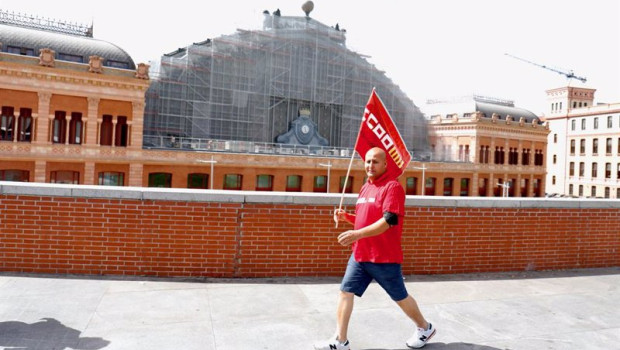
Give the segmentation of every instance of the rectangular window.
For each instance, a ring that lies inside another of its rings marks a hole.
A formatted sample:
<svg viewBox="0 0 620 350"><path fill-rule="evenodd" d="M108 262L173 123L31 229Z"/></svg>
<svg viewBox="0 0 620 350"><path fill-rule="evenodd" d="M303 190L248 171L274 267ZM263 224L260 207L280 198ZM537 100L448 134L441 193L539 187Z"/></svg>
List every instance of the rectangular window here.
<svg viewBox="0 0 620 350"><path fill-rule="evenodd" d="M598 129L599 122L599 118L597 117L595 117L594 120L594 129Z"/></svg>
<svg viewBox="0 0 620 350"><path fill-rule="evenodd" d="M58 60L68 61L73 62L80 63L84 63L83 60L83 56L75 55L74 54L58 53Z"/></svg>
<svg viewBox="0 0 620 350"><path fill-rule="evenodd" d="M596 155L598 154L598 138L594 138L592 141L592 146L593 154Z"/></svg>
<svg viewBox="0 0 620 350"><path fill-rule="evenodd" d="M430 178L426 178L425 183L425 195L435 196L436 184L436 178L432 177L428 177Z"/></svg>
<svg viewBox="0 0 620 350"><path fill-rule="evenodd" d="M321 175L314 177L313 188L313 192L327 192L327 176Z"/></svg>
<svg viewBox="0 0 620 350"><path fill-rule="evenodd" d="M571 195L572 197L573 193L573 184L569 184L569 195Z"/></svg>
<svg viewBox="0 0 620 350"><path fill-rule="evenodd" d="M575 172L575 164L574 162L570 162L569 165L569 176L574 176Z"/></svg>
<svg viewBox="0 0 620 350"><path fill-rule="evenodd" d="M55 143L64 144L66 137L66 111L56 111L55 116L52 123L52 142Z"/></svg>
<svg viewBox="0 0 620 350"><path fill-rule="evenodd" d="M0 141L13 141L15 124L14 108L12 107L3 106L1 110L2 110L2 114L0 116Z"/></svg>
<svg viewBox="0 0 620 350"><path fill-rule="evenodd" d="M610 198L610 187L605 187L604 192L605 190L604 194L605 198Z"/></svg>
<svg viewBox="0 0 620 350"><path fill-rule="evenodd" d="M173 187L171 185L172 174L170 173L150 173L149 176L149 187L154 187L169 188Z"/></svg>
<svg viewBox="0 0 620 350"><path fill-rule="evenodd" d="M301 189L302 181L302 176L298 175L288 175L287 178L286 187L286 191L289 192L299 192L303 189Z"/></svg>
<svg viewBox="0 0 620 350"><path fill-rule="evenodd" d="M597 188L596 186L592 186L591 189L591 197L593 197L593 198L597 196Z"/></svg>
<svg viewBox="0 0 620 350"><path fill-rule="evenodd" d="M581 120L581 130L585 130L586 128L586 120L587 119L583 118Z"/></svg>
<svg viewBox="0 0 620 350"><path fill-rule="evenodd" d="M208 189L209 187L209 174L201 173L191 173L189 174L188 175L187 184L187 188L198 189Z"/></svg>
<svg viewBox="0 0 620 350"><path fill-rule="evenodd" d="M610 179L611 177L611 163L605 163L605 177L606 179Z"/></svg>
<svg viewBox="0 0 620 350"><path fill-rule="evenodd" d="M82 135L83 129L82 114L77 112L71 112L71 119L69 125L69 144L82 144Z"/></svg>
<svg viewBox="0 0 620 350"><path fill-rule="evenodd" d="M571 139L573 140L570 140L570 155L574 155L575 153L576 144L576 140L575 139Z"/></svg>
<svg viewBox="0 0 620 350"><path fill-rule="evenodd" d="M584 162L580 162L579 165L579 175L580 177L584 177L585 173L585 164Z"/></svg>
<svg viewBox="0 0 620 350"><path fill-rule="evenodd" d="M606 155L610 156L612 152L612 138L607 138L606 141Z"/></svg>
<svg viewBox="0 0 620 350"><path fill-rule="evenodd" d="M479 178L478 189L478 196L486 196L488 183L488 179L484 178Z"/></svg>
<svg viewBox="0 0 620 350"><path fill-rule="evenodd" d="M108 186L124 186L124 173L120 172L100 172L98 178L98 183L99 185Z"/></svg>
<svg viewBox="0 0 620 350"><path fill-rule="evenodd" d="M444 186L443 195L446 196L452 196L453 186L454 179L452 178L444 178Z"/></svg>
<svg viewBox="0 0 620 350"><path fill-rule="evenodd" d="M597 176L597 164L598 163L594 162L593 161L591 170L592 176L592 178L596 178Z"/></svg>
<svg viewBox="0 0 620 350"><path fill-rule="evenodd" d="M469 196L469 189L470 179L468 178L461 178L460 195L461 196Z"/></svg>
<svg viewBox="0 0 620 350"><path fill-rule="evenodd" d="M612 116L608 116L607 119L607 128L612 128L613 126Z"/></svg>
<svg viewBox="0 0 620 350"><path fill-rule="evenodd" d="M581 139L580 142L580 153L581 155L585 155L586 141L585 139Z"/></svg>
<svg viewBox="0 0 620 350"><path fill-rule="evenodd" d="M112 119L113 119L112 115L103 115L101 124L100 129L100 145L104 145L111 146L112 144L112 138L113 134L112 132L113 124Z"/></svg>
<svg viewBox="0 0 620 350"><path fill-rule="evenodd" d="M117 123L115 129L115 146L122 147L126 147L128 144L128 130L127 117L123 116L117 116Z"/></svg>
<svg viewBox="0 0 620 350"><path fill-rule="evenodd" d="M223 188L226 190L241 190L242 186L242 175L238 174L226 174L224 177L224 184Z"/></svg>
<svg viewBox="0 0 620 350"><path fill-rule="evenodd" d="M9 169L10 170L0 170L0 181L4 181L25 182L29 182L29 172L30 171Z"/></svg>
<svg viewBox="0 0 620 350"><path fill-rule="evenodd" d="M351 176L348 177L348 180L345 176L341 176L340 178L340 182L339 191L342 194L344 189L344 193L352 193L353 185L353 177ZM346 190L344 187L345 183L345 179L347 180L346 183Z"/></svg>
<svg viewBox="0 0 620 350"><path fill-rule="evenodd" d="M571 129L572 131L576 130L576 120L574 119L572 120L571 121Z"/></svg>
<svg viewBox="0 0 620 350"><path fill-rule="evenodd" d="M579 197L583 197L583 185L579 185L578 190L578 195Z"/></svg>
<svg viewBox="0 0 620 350"><path fill-rule="evenodd" d="M418 183L417 177L407 177L406 182L406 195L416 195L417 193L417 181Z"/></svg>
<svg viewBox="0 0 620 350"><path fill-rule="evenodd" d="M256 186L255 190L258 191L272 191L273 189L273 175L261 174L262 175L257 175L256 180Z"/></svg>
<svg viewBox="0 0 620 350"><path fill-rule="evenodd" d="M50 183L67 184L79 184L79 172L75 171L52 171L50 174Z"/></svg>
<svg viewBox="0 0 620 350"><path fill-rule="evenodd" d="M33 122L32 113L32 109L28 108L20 108L20 115L18 119L17 137L18 137L17 141L22 142L32 142L32 130Z"/></svg>

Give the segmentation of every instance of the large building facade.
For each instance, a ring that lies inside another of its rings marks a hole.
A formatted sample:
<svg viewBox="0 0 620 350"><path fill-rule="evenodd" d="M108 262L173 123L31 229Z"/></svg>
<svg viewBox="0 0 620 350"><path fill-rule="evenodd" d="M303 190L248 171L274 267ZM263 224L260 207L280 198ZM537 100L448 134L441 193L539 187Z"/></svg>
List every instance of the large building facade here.
<svg viewBox="0 0 620 350"><path fill-rule="evenodd" d="M346 31L325 25L308 16L282 16L278 12L271 14L265 11L262 30L238 30L235 34L206 39L164 55L151 69L152 84L147 94L145 128L145 146L155 148L164 146L174 141L199 146L199 141L204 139L311 145L311 139L283 137L304 110L310 111L305 125L325 141L317 144L335 147L352 148L356 140L360 119L373 87L377 90L409 148L417 158L428 153L427 126L420 110L385 74L367 61L364 56L346 47Z"/></svg>
<svg viewBox="0 0 620 350"><path fill-rule="evenodd" d="M550 110L545 119L549 124L551 130L548 141L548 153L551 159L547 177L547 191L550 195L559 196L602 198L620 198L620 103L594 105L595 89L567 86L546 91Z"/></svg>
<svg viewBox="0 0 620 350"><path fill-rule="evenodd" d="M448 100L431 100L425 110L431 118L429 126L431 147L435 159L441 162L443 169L443 191L438 194L448 194L452 188L456 187L456 193L468 189L469 195L482 196L540 197L545 195L546 151L547 136L549 132L548 125L541 125L537 116L531 112L514 106L512 101L474 95ZM463 167L467 169L468 176L456 173L455 170ZM426 189L435 187L434 180L426 180Z"/></svg>
<svg viewBox="0 0 620 350"><path fill-rule="evenodd" d="M385 75L356 54L344 49L344 33L304 17L289 18L265 14L268 23L264 30L198 43L185 49L185 59L177 53L162 56L155 83L150 81L148 65L134 63L121 48L92 38L92 27L77 33L63 33L64 26L30 28L26 19L0 23L0 106L0 181L26 181L73 184L265 191L358 192L365 180L362 161L357 157L350 174L346 176L363 109L372 88L376 87L412 151L413 160L400 180L408 195L485 196L544 196L544 151L547 131L531 113L498 103L477 102L457 111L435 114L429 124L418 109ZM269 53L269 69L283 68L259 79L246 61L260 58L257 47ZM177 69L180 63L187 64L199 58L210 62L211 70L200 64L193 70ZM247 78L248 86L227 86L230 78L239 83ZM308 72L298 69L303 57L312 69ZM210 75L198 75L197 67L210 70ZM261 92L251 90L257 84L268 86ZM219 42L233 51L215 50ZM160 98L146 97L147 91L158 94ZM36 47L37 42L47 42L47 47ZM197 114L207 113L208 118L195 118ZM208 94L201 103L199 94ZM333 77L337 69L343 76ZM511 185L504 194L505 182ZM297 43L302 53L295 52Z"/></svg>

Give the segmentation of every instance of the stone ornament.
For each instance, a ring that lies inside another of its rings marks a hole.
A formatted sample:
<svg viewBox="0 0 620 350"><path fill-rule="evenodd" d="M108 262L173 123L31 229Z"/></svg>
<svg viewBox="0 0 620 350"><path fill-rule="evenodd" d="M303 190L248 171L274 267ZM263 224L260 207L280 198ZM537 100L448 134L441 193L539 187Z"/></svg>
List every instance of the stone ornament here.
<svg viewBox="0 0 620 350"><path fill-rule="evenodd" d="M149 76L149 70L150 66L144 63L139 63L137 67L135 77L139 79L143 79L147 80L150 79Z"/></svg>
<svg viewBox="0 0 620 350"><path fill-rule="evenodd" d="M46 67L55 67L55 51L51 49L47 48L43 48L45 49L40 49L40 53L39 58L40 58L39 65Z"/></svg>
<svg viewBox="0 0 620 350"><path fill-rule="evenodd" d="M104 58L96 55L92 55L94 56L89 56L89 72L93 73L97 73L99 74L103 73L103 64Z"/></svg>

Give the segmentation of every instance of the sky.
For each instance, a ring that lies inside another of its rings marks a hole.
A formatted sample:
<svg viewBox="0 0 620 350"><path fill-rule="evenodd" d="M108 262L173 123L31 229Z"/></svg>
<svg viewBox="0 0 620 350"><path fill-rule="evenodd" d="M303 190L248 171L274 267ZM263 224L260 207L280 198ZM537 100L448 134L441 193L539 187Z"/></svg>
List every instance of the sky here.
<svg viewBox="0 0 620 350"><path fill-rule="evenodd" d="M310 16L321 23L347 29L347 47L368 57L368 61L381 70L411 98L416 105L423 107L427 100L476 94L515 101L515 105L541 115L548 113L545 90L570 85L597 89L594 103L620 103L620 0L614 0L401 0L314 0L314 9ZM261 29L264 9L272 12L279 8L283 16L303 16L301 0L236 0L214 1L178 0L173 1L109 0L104 2L20 0L0 0L0 9L41 17L94 25L94 38L111 42L126 50L136 63L158 60L161 55L206 39L234 33L238 29ZM587 78L585 83L505 55L507 53L540 64Z"/></svg>

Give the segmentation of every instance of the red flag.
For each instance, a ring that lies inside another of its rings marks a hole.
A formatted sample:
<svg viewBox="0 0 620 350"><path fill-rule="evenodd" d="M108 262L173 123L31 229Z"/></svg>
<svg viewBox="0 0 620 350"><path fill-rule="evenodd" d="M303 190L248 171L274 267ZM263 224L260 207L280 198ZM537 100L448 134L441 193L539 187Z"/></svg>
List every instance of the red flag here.
<svg viewBox="0 0 620 350"><path fill-rule="evenodd" d="M363 160L369 150L374 147L378 147L382 149L386 152L387 167L386 172L391 180L401 176L411 159L411 155L408 151L404 142L397 128L394 124L388 112L374 89L373 89L365 110L355 147L355 152L356 150Z"/></svg>

